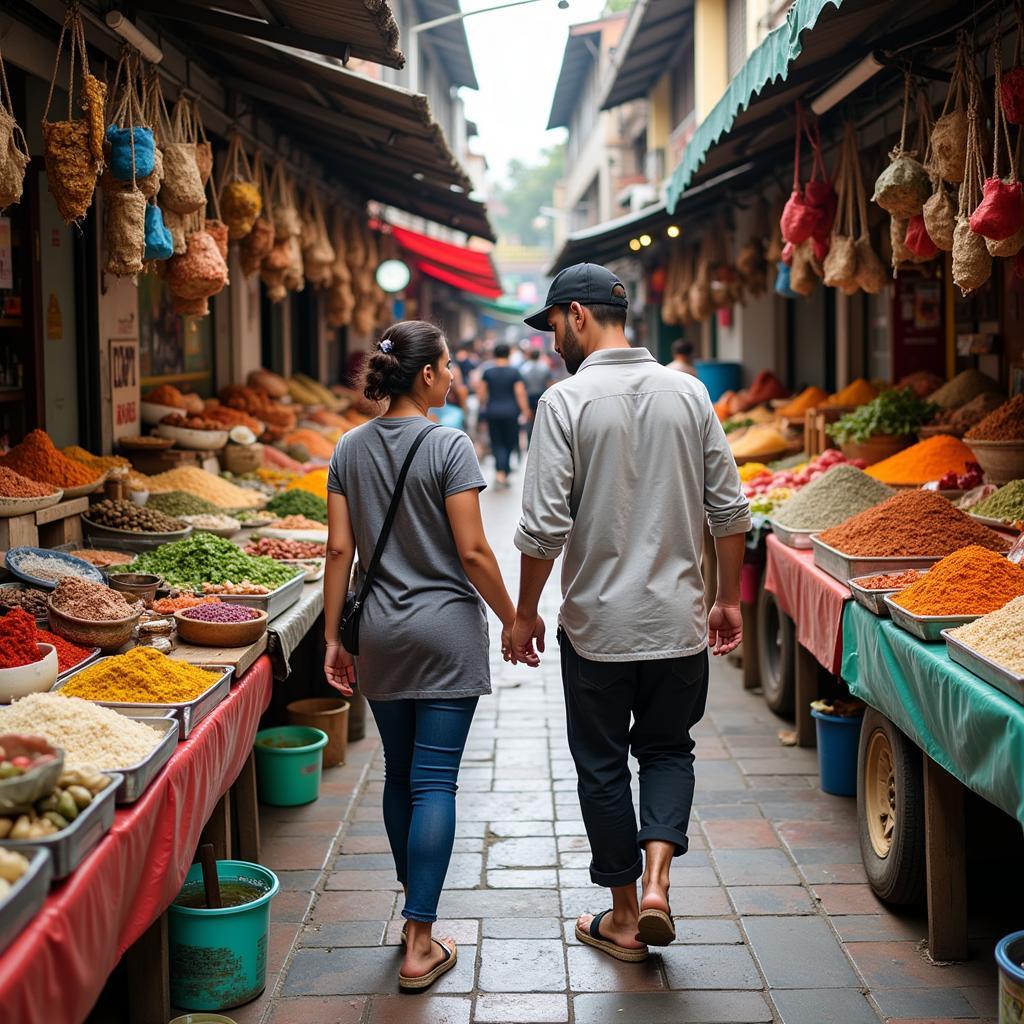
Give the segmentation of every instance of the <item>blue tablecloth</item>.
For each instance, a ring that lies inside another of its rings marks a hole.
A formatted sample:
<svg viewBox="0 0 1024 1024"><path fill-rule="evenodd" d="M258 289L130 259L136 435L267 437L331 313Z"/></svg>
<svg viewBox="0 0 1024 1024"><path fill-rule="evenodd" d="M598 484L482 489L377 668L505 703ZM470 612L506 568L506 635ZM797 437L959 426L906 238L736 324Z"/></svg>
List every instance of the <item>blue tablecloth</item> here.
<svg viewBox="0 0 1024 1024"><path fill-rule="evenodd" d="M844 612L842 674L853 694L886 716L935 761L972 790L1024 824L1024 707L949 659L945 644L925 644L888 620L878 618L857 603L849 603Z"/></svg>

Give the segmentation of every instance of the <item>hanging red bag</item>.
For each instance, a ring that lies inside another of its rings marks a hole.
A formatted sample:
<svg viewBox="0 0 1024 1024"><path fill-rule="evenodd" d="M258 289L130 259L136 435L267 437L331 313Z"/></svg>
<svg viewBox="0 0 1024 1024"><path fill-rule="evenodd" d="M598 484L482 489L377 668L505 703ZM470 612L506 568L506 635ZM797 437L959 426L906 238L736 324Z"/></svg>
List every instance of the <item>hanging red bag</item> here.
<svg viewBox="0 0 1024 1024"><path fill-rule="evenodd" d="M784 241L794 246L801 244L809 239L819 223L819 213L816 207L809 201L802 188L800 180L801 138L804 128L804 117L801 105L797 102L793 184L793 190L783 210L780 222L781 233Z"/></svg>
<svg viewBox="0 0 1024 1024"><path fill-rule="evenodd" d="M919 261L927 261L938 255L939 249L930 236L925 225L923 215L917 214L909 220L905 236L904 245Z"/></svg>
<svg viewBox="0 0 1024 1024"><path fill-rule="evenodd" d="M818 240L824 244L827 252L828 240L833 227L838 206L838 197L825 165L821 144L819 124L816 119L813 123L805 121L805 130L813 151L813 160L812 175L805 188L806 201L818 212L818 220L813 233Z"/></svg>
<svg viewBox="0 0 1024 1024"><path fill-rule="evenodd" d="M1019 2L1016 9L1018 22L1015 49L1015 66L1003 75L999 93L1005 116L1009 122L1018 125L1024 125L1024 65L1024 20Z"/></svg>

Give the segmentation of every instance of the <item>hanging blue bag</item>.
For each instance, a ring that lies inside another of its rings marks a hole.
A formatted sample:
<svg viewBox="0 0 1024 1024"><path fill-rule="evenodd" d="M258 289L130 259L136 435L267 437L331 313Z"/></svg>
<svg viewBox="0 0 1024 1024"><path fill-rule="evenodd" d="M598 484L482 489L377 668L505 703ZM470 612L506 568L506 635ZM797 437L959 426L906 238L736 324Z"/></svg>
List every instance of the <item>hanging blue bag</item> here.
<svg viewBox="0 0 1024 1024"><path fill-rule="evenodd" d="M777 294L785 298L792 299L800 298L800 295L791 288L791 273L790 268L786 263L779 261L777 265L777 273L774 285L774 289Z"/></svg>
<svg viewBox="0 0 1024 1024"><path fill-rule="evenodd" d="M132 150L132 139L134 136L134 176L136 180L147 177L154 171L155 143L152 129L147 127L121 128L111 125L105 133L110 146L110 153L108 163L113 177L121 181L133 181Z"/></svg>
<svg viewBox="0 0 1024 1024"><path fill-rule="evenodd" d="M145 250L144 257L146 261L160 261L167 260L172 256L174 251L173 240L169 229L165 226L161 209L153 203L147 205L145 220Z"/></svg>

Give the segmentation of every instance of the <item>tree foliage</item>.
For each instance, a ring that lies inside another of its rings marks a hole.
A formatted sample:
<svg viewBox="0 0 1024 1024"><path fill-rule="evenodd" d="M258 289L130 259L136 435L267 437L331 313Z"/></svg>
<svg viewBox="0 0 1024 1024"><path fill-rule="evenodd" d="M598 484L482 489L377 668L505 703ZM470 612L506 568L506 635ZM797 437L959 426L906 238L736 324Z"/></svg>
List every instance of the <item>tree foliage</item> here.
<svg viewBox="0 0 1024 1024"><path fill-rule="evenodd" d="M555 187L564 175L566 145L560 144L544 150L538 163L528 164L518 160L511 161L508 170L508 185L496 188L490 204L491 214L500 236L510 244L531 245L550 245L553 237L553 223L550 216L541 214L541 207L553 207ZM538 219L545 216L545 223L541 226Z"/></svg>

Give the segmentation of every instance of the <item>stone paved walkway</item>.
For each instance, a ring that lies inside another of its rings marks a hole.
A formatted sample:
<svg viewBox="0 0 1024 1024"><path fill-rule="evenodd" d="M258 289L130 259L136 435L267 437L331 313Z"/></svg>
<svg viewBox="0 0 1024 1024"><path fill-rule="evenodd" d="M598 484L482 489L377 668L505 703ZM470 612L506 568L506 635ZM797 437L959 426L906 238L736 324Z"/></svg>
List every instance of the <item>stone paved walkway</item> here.
<svg viewBox="0 0 1024 1024"><path fill-rule="evenodd" d="M264 810L265 862L281 876L283 891L274 901L267 994L255 1004L228 1013L240 1024L611 1024L747 1024L780 1020L784 1024L941 1024L965 1020L992 1022L996 1015L992 936L979 927L968 964L945 967L930 965L922 949L925 927L921 914L894 915L875 899L865 880L858 853L854 801L820 793L814 752L779 746L779 723L758 695L742 692L738 670L717 661L714 666L708 714L699 728L696 799L691 826L691 852L674 863L672 899L680 940L640 965L622 965L574 941L573 919L608 906L606 894L589 882L589 857L565 735L557 650L549 650L541 670L512 669L495 659L493 697L481 700L460 778L458 839L441 905L442 927L460 942L458 966L426 996L399 996L396 987L401 905L381 816L382 764L373 736L353 747L347 766L326 772L323 797L308 808ZM484 495L488 527L509 580L516 580L517 558L510 539L519 510L515 490ZM558 590L553 581L546 594L547 621L553 625Z"/></svg>

